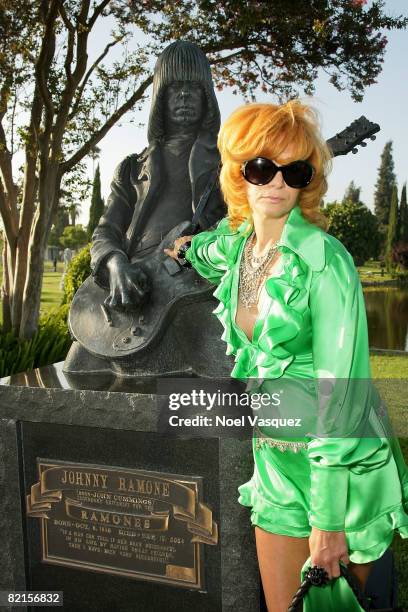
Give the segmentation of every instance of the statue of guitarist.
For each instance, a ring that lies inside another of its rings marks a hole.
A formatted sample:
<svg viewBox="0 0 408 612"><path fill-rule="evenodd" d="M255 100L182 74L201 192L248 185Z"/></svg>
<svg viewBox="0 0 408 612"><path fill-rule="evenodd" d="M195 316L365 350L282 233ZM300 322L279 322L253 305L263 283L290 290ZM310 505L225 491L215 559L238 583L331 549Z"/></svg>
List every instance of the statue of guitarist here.
<svg viewBox="0 0 408 612"><path fill-rule="evenodd" d="M209 62L203 52L194 44L186 41L176 41L168 46L158 58L154 72L152 100L148 128L148 146L140 155L134 154L125 158L116 169L106 210L92 236L91 265L93 278L98 287L110 291L102 306L107 323L112 324L112 319L129 316L143 304L149 304L152 300L151 283L147 265L149 258L171 229L182 222L191 221L195 212L194 225L188 224L186 231L202 231L215 225L227 212L217 182L219 155L216 144L220 123L220 113L214 90ZM191 337L182 312L173 312L167 321L167 327L175 326L169 335L163 327L155 340L161 344L156 350L149 346L150 357L141 351L131 359L132 342L117 341L117 360L103 345L103 329L99 326L90 333L101 338L88 348L87 342L81 342L81 330L77 334L78 317L82 318L79 325L94 328L88 306L78 315L78 298L71 311L71 332L80 342L74 342L64 365L64 370L74 372L106 370L137 374L181 372L198 366L182 356L182 350L176 358L176 351L192 342L192 349L197 356L197 340L203 351L214 357L212 341L219 347L219 358L226 363L225 373L231 365L219 336L218 322L211 313L215 306L211 293L206 292L207 297L189 306L196 326L213 333L207 341ZM174 284L171 272L161 282ZM128 337L135 341L135 333L130 333ZM204 363L206 356L202 354L200 361ZM143 265L136 265L137 260L143 261Z"/></svg>

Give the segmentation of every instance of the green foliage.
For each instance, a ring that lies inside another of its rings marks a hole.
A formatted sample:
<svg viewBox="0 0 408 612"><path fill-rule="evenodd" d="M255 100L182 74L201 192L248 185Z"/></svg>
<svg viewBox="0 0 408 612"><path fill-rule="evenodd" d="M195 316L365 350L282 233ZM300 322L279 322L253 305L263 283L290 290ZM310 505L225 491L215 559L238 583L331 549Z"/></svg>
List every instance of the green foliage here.
<svg viewBox="0 0 408 612"><path fill-rule="evenodd" d="M60 206L64 208L72 219L78 217L81 207L81 203L86 202L89 198L92 184L88 174L88 168L86 162L82 161L73 167L71 171L64 174L61 187L60 196Z"/></svg>
<svg viewBox="0 0 408 612"><path fill-rule="evenodd" d="M12 374L55 363L64 359L72 342L67 325L69 306L64 304L57 310L52 311L41 317L38 332L29 340L22 340L17 337L14 332L0 333L0 377L8 376Z"/></svg>
<svg viewBox="0 0 408 612"><path fill-rule="evenodd" d="M81 247L85 245L87 241L87 234L82 225L72 225L65 227L60 239L60 243L63 247L72 249L76 249Z"/></svg>
<svg viewBox="0 0 408 612"><path fill-rule="evenodd" d="M330 221L329 233L339 239L353 257L356 266L361 266L371 257L377 258L380 244L380 238L378 228L378 223L375 217L365 205L346 202L345 204L331 203L323 211Z"/></svg>
<svg viewBox="0 0 408 612"><path fill-rule="evenodd" d="M360 202L360 199L361 187L357 187L354 182L352 180L346 190L343 200L343 203L350 202L357 204L361 203Z"/></svg>
<svg viewBox="0 0 408 612"><path fill-rule="evenodd" d="M399 276L403 278L406 277L406 271L408 271L408 243L404 242L398 242L393 246L392 253L392 261L397 267L401 273Z"/></svg>
<svg viewBox="0 0 408 612"><path fill-rule="evenodd" d="M88 240L91 240L93 232L97 225L104 211L104 201L101 194L101 187L100 168L98 163L95 174L93 185L92 197L90 209L89 214L89 221L87 229Z"/></svg>
<svg viewBox="0 0 408 612"><path fill-rule="evenodd" d="M333 202L324 202L324 206L322 207L322 211L328 218L330 215L330 211L335 207L339 205L340 204L336 201L331 201Z"/></svg>
<svg viewBox="0 0 408 612"><path fill-rule="evenodd" d="M331 83L339 90L347 89L355 101L362 101L365 87L374 83L381 70L387 39L383 29L406 27L407 19L391 17L384 13L384 2L380 0L367 5L357 0L341 0L310 2L290 2L283 0L268 2L236 0L180 0L176 2L164 2L160 0L147 0L143 2L131 0L128 19L139 22L139 27L162 46L171 40L184 39L196 42L210 57L218 87L232 87L233 92L255 98L258 87L282 99L295 95L302 89L307 93L313 93L319 68L323 67L330 76Z"/></svg>
<svg viewBox="0 0 408 612"><path fill-rule="evenodd" d="M60 246L60 239L62 235L64 230L69 224L69 215L67 210L62 206L60 206L57 211L49 237L48 244L54 246Z"/></svg>
<svg viewBox="0 0 408 612"><path fill-rule="evenodd" d="M392 255L393 249L396 243L397 226L398 204L398 193L397 186L395 185L392 192L391 202L388 227L386 248L385 255L385 262L387 271L391 271L395 266Z"/></svg>
<svg viewBox="0 0 408 612"><path fill-rule="evenodd" d="M89 244L81 250L75 257L73 257L68 267L64 280L64 293L62 301L63 304L70 304L76 291L91 273L90 262L91 262L90 249L90 244Z"/></svg>
<svg viewBox="0 0 408 612"><path fill-rule="evenodd" d="M388 141L385 145L381 157L381 162L378 171L378 176L374 196L374 210L380 224L384 226L389 224L389 220L393 189L396 184L396 177L394 171L394 163L392 153L392 141Z"/></svg>
<svg viewBox="0 0 408 612"><path fill-rule="evenodd" d="M402 243L408 243L408 214L407 195L406 182L402 189L399 210L398 238Z"/></svg>

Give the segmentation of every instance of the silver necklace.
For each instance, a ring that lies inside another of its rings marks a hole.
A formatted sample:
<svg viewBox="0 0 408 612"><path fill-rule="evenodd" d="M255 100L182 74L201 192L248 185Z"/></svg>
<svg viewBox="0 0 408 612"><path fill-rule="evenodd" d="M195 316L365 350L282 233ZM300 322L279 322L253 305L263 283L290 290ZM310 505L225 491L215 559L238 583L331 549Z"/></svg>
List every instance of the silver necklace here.
<svg viewBox="0 0 408 612"><path fill-rule="evenodd" d="M245 245L244 251L241 258L239 274L239 281L240 299L247 310L252 306L257 304L258 290L263 277L265 276L265 272L278 250L278 240L272 245L264 256L256 257L253 253L255 233L253 232Z"/></svg>

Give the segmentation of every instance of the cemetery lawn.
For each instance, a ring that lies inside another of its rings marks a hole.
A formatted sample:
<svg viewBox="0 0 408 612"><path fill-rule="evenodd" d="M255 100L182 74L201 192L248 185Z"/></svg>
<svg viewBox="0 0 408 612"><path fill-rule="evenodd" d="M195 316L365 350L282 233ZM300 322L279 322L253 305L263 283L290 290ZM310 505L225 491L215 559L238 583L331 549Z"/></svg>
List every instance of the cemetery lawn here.
<svg viewBox="0 0 408 612"><path fill-rule="evenodd" d="M405 460L408 466L408 430L407 407L408 369L408 356L400 356L370 355L373 379L377 380L375 384L382 398L385 402L393 425L397 431L400 444ZM396 533L391 547L394 553L398 577L398 603L404 609L408 609L408 539L402 539L400 535Z"/></svg>
<svg viewBox="0 0 408 612"><path fill-rule="evenodd" d="M372 282L379 283L385 282L392 281L397 285L397 280L384 270L384 274L385 275L381 276L381 269L379 261L370 260L362 266L357 266L358 274L359 272L360 279L363 284Z"/></svg>
<svg viewBox="0 0 408 612"><path fill-rule="evenodd" d="M60 288L60 283L63 272L64 263L60 262L57 263L57 272L53 272L53 265L51 261L46 261L45 264L45 271L44 271L40 311L43 314L51 310L58 308L60 305L63 294L62 290ZM2 311L0 307L0 325L2 322ZM2 274L2 267L0 264L0 279Z"/></svg>

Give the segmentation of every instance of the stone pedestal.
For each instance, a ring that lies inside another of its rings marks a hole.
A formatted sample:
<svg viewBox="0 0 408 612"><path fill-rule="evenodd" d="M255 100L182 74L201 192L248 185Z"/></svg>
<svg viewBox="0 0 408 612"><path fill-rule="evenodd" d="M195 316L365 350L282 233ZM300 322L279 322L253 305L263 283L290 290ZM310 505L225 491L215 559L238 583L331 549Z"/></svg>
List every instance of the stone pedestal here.
<svg viewBox="0 0 408 612"><path fill-rule="evenodd" d="M4 380L0 386L0 496L2 503L0 518L2 545L0 549L0 590L64 591L64 609L79 611L142 611L253 612L259 611L260 589L254 537L247 509L238 504L238 487L252 476L253 464L250 439L213 437L171 436L159 430L160 405L154 392L154 381L116 380L107 376L79 377L69 382L62 372L61 363ZM136 505L149 502L150 526L138 523ZM164 572L162 563L151 563L160 554L169 554L169 568ZM139 545L138 561L133 563L131 556ZM194 570L190 569L192 545L194 550ZM184 554L186 567L180 569L180 559ZM118 521L125 535L119 538ZM167 494L172 503L163 502Z"/></svg>

